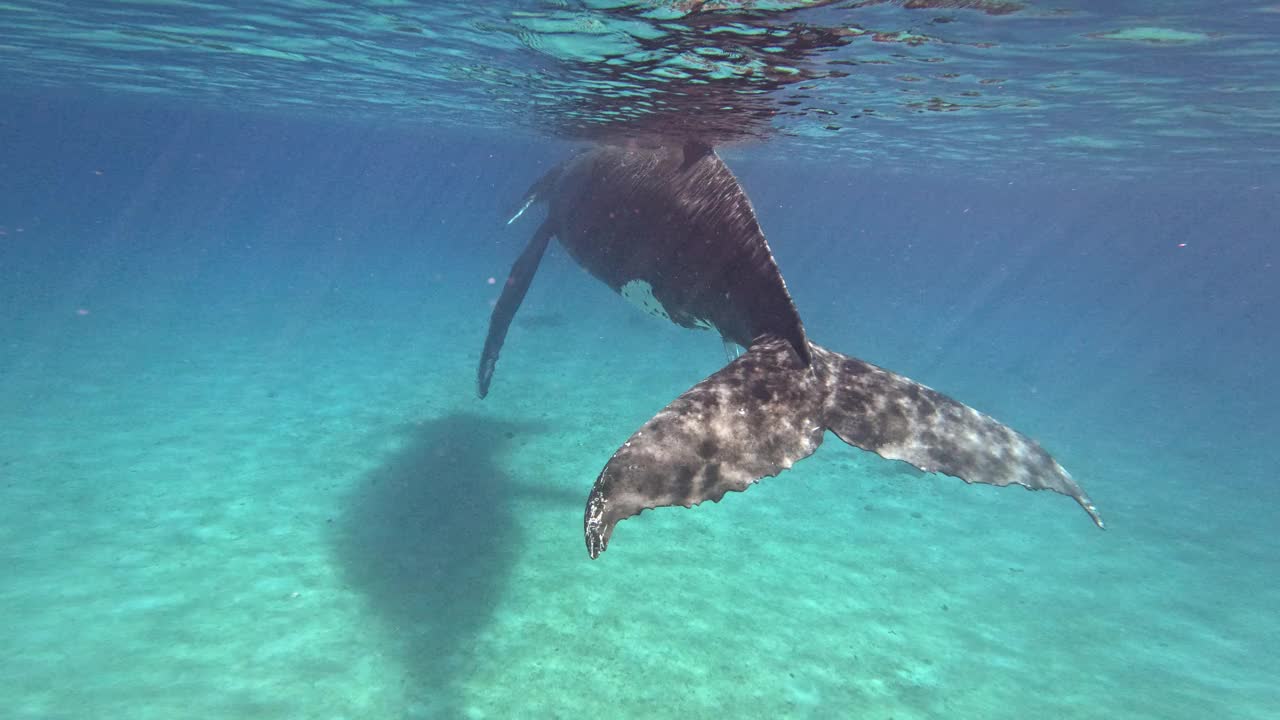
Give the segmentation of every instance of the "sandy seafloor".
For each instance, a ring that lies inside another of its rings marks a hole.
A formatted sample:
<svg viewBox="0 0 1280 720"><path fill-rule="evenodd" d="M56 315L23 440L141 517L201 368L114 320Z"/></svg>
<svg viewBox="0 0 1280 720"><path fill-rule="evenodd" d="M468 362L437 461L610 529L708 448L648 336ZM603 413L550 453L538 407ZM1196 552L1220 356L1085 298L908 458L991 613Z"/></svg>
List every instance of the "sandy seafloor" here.
<svg viewBox="0 0 1280 720"><path fill-rule="evenodd" d="M832 436L813 458L717 505L649 512L621 523L602 559L589 561L581 537L582 508L591 483L616 446L666 402L724 362L718 338L659 325L591 283L553 252L511 333L489 399L474 398L474 369L494 288L532 224L456 264L408 269L392 283L356 252L255 261L245 249L242 274L201 270L199 255L180 249L32 277L8 266L10 289L0 402L0 699L6 719L724 717L1273 719L1280 708L1280 590L1269 432L1246 421L1192 370L1155 387L1149 375L1100 362L1031 363L1017 376L991 358L1050 351L1015 347L1017 331L931 354L906 352L937 310L929 299L868 317L793 284L815 340L915 376L1040 438L1094 495L1111 527L1099 532L1068 498L930 477L845 446ZM783 228L773 242L783 247L802 231Z"/></svg>

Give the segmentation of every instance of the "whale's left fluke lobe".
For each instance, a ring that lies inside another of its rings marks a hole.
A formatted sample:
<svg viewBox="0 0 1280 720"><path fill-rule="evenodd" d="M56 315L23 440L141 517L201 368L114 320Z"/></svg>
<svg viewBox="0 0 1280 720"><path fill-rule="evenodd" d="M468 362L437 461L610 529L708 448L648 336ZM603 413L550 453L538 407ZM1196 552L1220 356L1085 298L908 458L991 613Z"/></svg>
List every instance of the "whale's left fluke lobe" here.
<svg viewBox="0 0 1280 720"><path fill-rule="evenodd" d="M588 499L584 527L589 555L594 559L605 550L616 523L649 508L673 505L690 507L706 500L717 501L729 491L742 491L763 477L776 475L813 452L821 445L825 428L821 423L822 395L818 377L804 363L788 341L773 336L755 344L748 351L674 400L644 425L615 453L598 477Z"/></svg>

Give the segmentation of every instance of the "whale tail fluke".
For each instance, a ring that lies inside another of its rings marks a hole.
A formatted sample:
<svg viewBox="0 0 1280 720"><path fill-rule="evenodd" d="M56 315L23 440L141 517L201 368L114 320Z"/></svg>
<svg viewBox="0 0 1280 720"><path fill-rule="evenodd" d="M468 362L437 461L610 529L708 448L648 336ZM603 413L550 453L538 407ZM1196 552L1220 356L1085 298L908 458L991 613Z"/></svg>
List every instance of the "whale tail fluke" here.
<svg viewBox="0 0 1280 720"><path fill-rule="evenodd" d="M847 443L891 459L905 461L926 472L940 472L968 482L1053 490L1076 499L1100 528L1104 525L1092 501L1059 464L1034 441L991 418L921 384L865 362L809 343L813 362L807 367L786 339L765 335L740 357L675 399L642 427L613 455L596 481L587 503L583 529L589 554L594 559L605 550L617 522L650 508L674 505L689 507L707 500L718 501L729 491L742 491L764 477L774 476L816 451L828 429Z"/></svg>

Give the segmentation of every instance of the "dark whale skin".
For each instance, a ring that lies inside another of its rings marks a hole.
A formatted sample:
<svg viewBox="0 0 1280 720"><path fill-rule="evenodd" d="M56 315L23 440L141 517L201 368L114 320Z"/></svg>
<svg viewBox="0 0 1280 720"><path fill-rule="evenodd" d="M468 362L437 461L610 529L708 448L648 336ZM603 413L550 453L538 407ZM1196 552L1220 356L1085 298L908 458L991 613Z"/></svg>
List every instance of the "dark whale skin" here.
<svg viewBox="0 0 1280 720"><path fill-rule="evenodd" d="M726 339L746 347L764 333L784 337L808 363L808 352L803 326L747 196L728 167L706 146L691 144L642 150L605 146L572 158L558 174L548 196L548 217L562 246L584 268L620 294L629 283L644 282L671 322L686 327L715 329Z"/></svg>
<svg viewBox="0 0 1280 720"><path fill-rule="evenodd" d="M651 313L685 327L712 329L748 351L671 402L618 449L596 479L584 512L584 536L591 559L605 551L617 523L646 509L674 505L689 507L776 475L817 450L828 430L849 444L930 472L940 472L968 482L1051 490L1073 498L1100 528L1104 524L1092 500L1052 456L1032 439L942 393L893 372L822 347L809 340L748 199L734 175L708 145L695 142L649 145L599 146L569 159L539 179L524 197L524 209L537 200L548 203L547 215L514 265L495 306L477 374L478 396L487 395L505 335L551 238L556 236L574 260L611 288Z"/></svg>

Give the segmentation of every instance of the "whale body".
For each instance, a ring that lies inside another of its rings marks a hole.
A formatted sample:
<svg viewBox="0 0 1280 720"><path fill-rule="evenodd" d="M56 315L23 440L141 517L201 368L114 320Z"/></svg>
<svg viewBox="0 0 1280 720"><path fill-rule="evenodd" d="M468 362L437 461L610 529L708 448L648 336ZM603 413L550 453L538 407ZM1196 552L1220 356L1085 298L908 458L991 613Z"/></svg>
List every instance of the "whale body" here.
<svg viewBox="0 0 1280 720"><path fill-rule="evenodd" d="M477 374L478 396L487 396L504 338L550 240L555 237L576 262L619 294L654 315L685 327L711 330L747 351L672 401L628 439L605 465L588 497L584 519L585 542L591 559L605 551L617 523L646 509L674 505L689 507L776 475L816 451L828 429L849 444L927 471L955 476L967 482L1051 490L1074 498L1100 528L1104 524L1091 498L1037 442L950 397L893 372L825 348L809 340L751 204L736 177L709 145L695 141L597 146L568 159L538 180L525 195L518 216L534 202L546 202L547 214L511 270L492 315Z"/></svg>

